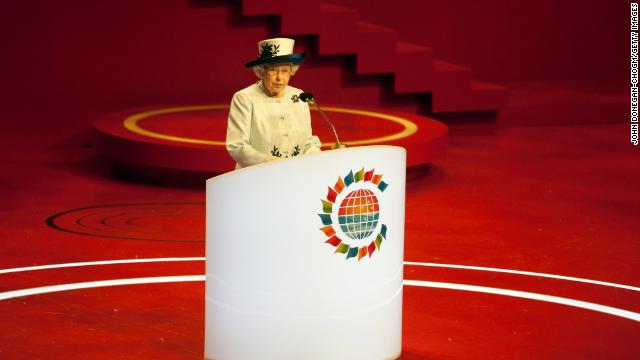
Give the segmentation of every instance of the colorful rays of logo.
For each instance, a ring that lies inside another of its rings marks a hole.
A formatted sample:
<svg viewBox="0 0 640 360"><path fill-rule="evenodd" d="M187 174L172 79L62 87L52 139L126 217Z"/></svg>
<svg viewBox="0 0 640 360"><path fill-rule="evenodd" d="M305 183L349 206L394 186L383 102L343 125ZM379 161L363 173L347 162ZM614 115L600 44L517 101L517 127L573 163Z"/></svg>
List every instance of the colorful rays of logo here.
<svg viewBox="0 0 640 360"><path fill-rule="evenodd" d="M376 250L380 251L382 241L386 239L387 225L381 224L380 229L376 234L375 230L378 226L380 211L380 203L372 190L376 189L382 194L389 184L381 180L383 175L374 173L374 169L367 171L363 168L354 174L352 169L344 179L339 177L333 188L329 187L326 199L321 199L323 214L318 214L324 226L320 230L329 238L324 242L335 247L335 254L346 254L346 259L357 257L358 261L367 256L371 257ZM340 205L335 201L341 197ZM333 219L338 220L336 225ZM349 192L350 187L354 189Z"/></svg>

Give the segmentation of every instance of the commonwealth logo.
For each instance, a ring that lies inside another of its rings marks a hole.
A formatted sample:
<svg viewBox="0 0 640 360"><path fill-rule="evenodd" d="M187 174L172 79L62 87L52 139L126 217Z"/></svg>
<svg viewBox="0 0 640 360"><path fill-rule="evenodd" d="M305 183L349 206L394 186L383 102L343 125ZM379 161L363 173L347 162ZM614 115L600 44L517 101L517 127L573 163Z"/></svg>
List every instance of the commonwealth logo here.
<svg viewBox="0 0 640 360"><path fill-rule="evenodd" d="M335 248L334 254L345 254L347 259L358 257L358 261L367 256L370 258L376 251L380 251L382 243L386 238L387 226L380 222L381 205L378 199L388 186L386 182L382 181L382 174L374 174L374 169L367 171L363 168L355 174L352 169L344 179L340 176L333 187L328 187L327 199L321 199L323 213L319 215L323 225L320 229L327 237L325 243L329 244Z"/></svg>

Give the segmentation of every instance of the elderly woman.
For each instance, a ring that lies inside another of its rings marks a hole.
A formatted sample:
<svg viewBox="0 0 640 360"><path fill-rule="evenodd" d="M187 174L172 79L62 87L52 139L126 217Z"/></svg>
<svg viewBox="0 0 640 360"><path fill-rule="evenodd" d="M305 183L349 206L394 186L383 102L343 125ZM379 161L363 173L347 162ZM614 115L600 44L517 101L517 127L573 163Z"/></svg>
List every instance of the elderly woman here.
<svg viewBox="0 0 640 360"><path fill-rule="evenodd" d="M320 151L320 142L317 136L312 135L309 107L307 103L300 101L298 97L303 91L288 85L290 79L296 72L304 59L304 54L293 53L294 39L276 38L258 42L259 59L248 62L245 66L253 70L260 80L256 83L235 93L232 99L228 120L226 142L227 150L236 162L236 169L261 163Z"/></svg>

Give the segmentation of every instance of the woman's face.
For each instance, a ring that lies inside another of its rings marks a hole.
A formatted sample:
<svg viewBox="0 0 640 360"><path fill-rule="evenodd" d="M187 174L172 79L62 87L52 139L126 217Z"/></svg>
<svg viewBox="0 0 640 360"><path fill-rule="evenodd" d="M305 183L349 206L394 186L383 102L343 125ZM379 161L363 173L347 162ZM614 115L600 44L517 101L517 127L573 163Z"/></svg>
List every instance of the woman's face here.
<svg viewBox="0 0 640 360"><path fill-rule="evenodd" d="M288 83L291 76L292 68L291 64L278 64L274 65L266 65L262 80L263 88L269 97L281 97L284 95L284 91Z"/></svg>

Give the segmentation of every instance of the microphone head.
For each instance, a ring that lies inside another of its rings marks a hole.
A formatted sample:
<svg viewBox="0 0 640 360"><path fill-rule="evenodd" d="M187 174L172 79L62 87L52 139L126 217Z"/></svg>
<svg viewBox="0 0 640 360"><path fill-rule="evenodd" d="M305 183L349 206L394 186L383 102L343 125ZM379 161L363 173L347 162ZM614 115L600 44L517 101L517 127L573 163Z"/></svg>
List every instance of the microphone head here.
<svg viewBox="0 0 640 360"><path fill-rule="evenodd" d="M299 99L303 101L303 102L307 102L309 100L313 100L314 98L314 96L310 93L309 93L304 92L299 95Z"/></svg>

